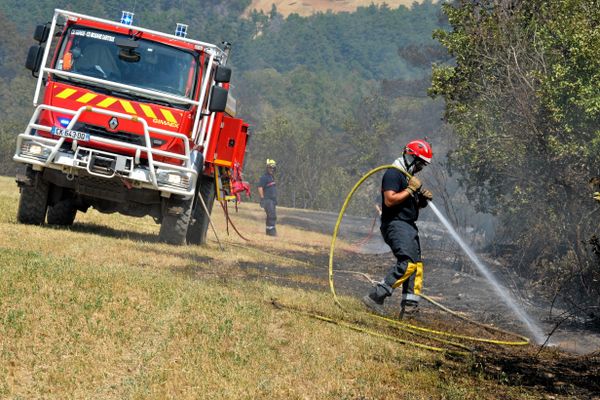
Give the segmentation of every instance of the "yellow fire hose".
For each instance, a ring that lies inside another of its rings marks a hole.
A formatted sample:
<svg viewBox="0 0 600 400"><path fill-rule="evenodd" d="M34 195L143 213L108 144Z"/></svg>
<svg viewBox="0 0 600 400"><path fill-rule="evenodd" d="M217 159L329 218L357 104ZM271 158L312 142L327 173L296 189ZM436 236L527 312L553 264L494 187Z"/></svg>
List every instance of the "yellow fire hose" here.
<svg viewBox="0 0 600 400"><path fill-rule="evenodd" d="M469 336L417 326L395 319L371 313L363 313L368 317L386 322L390 326L413 335L448 345L461 350L450 349L442 347L436 347L415 341L404 339L384 333L375 331L342 319L329 317L284 304L275 299L270 300L273 306L317 319L326 322L333 323L346 328L403 344L409 345L428 350L446 353L451 355L466 356L473 350L464 344L441 338L445 337L499 345L522 346L530 344L529 338L516 333L507 331L471 320L456 312L438 303L424 294L420 294L423 298L444 311L467 322L489 330L518 338L518 341L509 341ZM368 172L357 182L347 196L339 213L332 237L329 258L329 286L335 302L344 312L350 312L340 303L335 290L333 264L335 245L339 229L346 209L352 197L358 188L372 175L382 170L393 168L398 169L410 179L410 175L401 169L391 165L383 165ZM230 245L248 248L244 246L231 242ZM260 251L254 247L254 251ZM264 252L272 256L276 255ZM351 272L349 271L337 271L341 272ZM287 259L287 257L277 256Z"/></svg>
<svg viewBox="0 0 600 400"><path fill-rule="evenodd" d="M447 312L468 322L492 331L516 337L521 340L515 341L508 341L469 336L431 329L409 324L396 319L386 317L375 314L367 313L371 317L385 321L395 326L400 329L414 334L418 332L424 333L427 338L445 343L457 347L467 349L463 344L444 340L436 336L442 336L459 339L500 345L523 346L529 344L529 338L516 333L506 331L471 320L443 306L424 294L420 294L423 298ZM335 303L343 310L347 312L349 311L342 305L335 292L333 262L335 245L340 225L347 207L353 195L366 179L372 175L382 170L393 168L398 169L410 179L411 176L403 170L392 165L384 165L373 169L365 174L354 186L347 196L339 213L332 237L329 259L329 284ZM389 336L366 330L341 321L331 321L325 317L314 315L314 317L331 322L335 322L341 325L355 330L359 330L377 336L391 338L402 343L410 342ZM414 342L410 344L430 350L464 354L464 352L451 351L451 350L429 346Z"/></svg>
<svg viewBox="0 0 600 400"><path fill-rule="evenodd" d="M446 337L457 339L501 345L516 346L524 346L530 343L528 338L522 335L497 328L474 321L438 303L426 295L420 294L423 298L450 314L487 330L500 333L518 338L518 341L509 341L470 336L426 328L411 324L395 319L386 317L371 313L364 314L371 318L386 322L390 326L413 335L448 345L461 350L433 346L411 340L404 339L384 333L375 331L339 318L332 318L283 304L276 300L271 300L274 306L285 309L326 322L333 323L346 328L399 343L413 346L424 349L452 355L465 356L469 355L472 349L461 343L441 338ZM334 301L343 311L350 313L341 303L336 294L333 275L333 261L336 239L343 216L351 198L363 182L375 173L382 170L396 167L392 165L384 165L371 170L356 183L346 198L338 216L332 238L329 261L329 282ZM409 174L397 168L409 178Z"/></svg>

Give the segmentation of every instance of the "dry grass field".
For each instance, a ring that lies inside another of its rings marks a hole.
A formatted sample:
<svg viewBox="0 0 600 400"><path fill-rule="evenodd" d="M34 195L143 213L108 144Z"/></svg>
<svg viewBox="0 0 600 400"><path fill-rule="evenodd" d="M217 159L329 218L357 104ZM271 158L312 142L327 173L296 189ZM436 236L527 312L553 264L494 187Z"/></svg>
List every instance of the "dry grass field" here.
<svg viewBox="0 0 600 400"><path fill-rule="evenodd" d="M176 247L156 242L158 227L152 220L101 214L93 210L78 215L74 226L68 229L15 224L18 190L12 178L0 177L0 398L15 399L168 399L519 399L578 398L547 393L543 388L517 386L506 373L493 377L483 373L475 358L458 359L354 331L272 306L272 298L299 308L338 318L349 318L334 304L327 289L325 261L330 239L329 235L282 224L278 240L263 235L263 214L256 204L244 203L232 217L242 232L253 240L249 244L226 232L223 214L215 204L214 221L226 251L221 251L214 240L204 247ZM358 300L346 297L342 301L359 310ZM282 221L290 210L281 209Z"/></svg>
<svg viewBox="0 0 600 400"><path fill-rule="evenodd" d="M319 12L324 12L331 11L335 13L340 12L353 12L359 7L366 7L372 4L380 5L385 3L391 8L396 8L400 6L405 6L410 7L416 0L390 0L386 1L372 0L283 0L253 0L248 8L248 12L252 10L261 10L266 13L270 12L274 3L278 12L286 16L292 13L296 13L302 16L307 16Z"/></svg>

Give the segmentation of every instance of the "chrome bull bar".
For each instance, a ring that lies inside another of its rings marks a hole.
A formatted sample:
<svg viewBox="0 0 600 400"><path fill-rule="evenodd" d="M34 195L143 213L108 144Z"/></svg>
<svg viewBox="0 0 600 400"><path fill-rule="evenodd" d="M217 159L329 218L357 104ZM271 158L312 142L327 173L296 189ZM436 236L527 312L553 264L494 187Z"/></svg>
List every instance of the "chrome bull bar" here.
<svg viewBox="0 0 600 400"><path fill-rule="evenodd" d="M93 161L96 157L105 158L114 157L116 164L128 163L126 159L132 159L129 167L121 170L117 175L138 183L143 187L152 188L164 192L189 196L194 194L196 185L197 173L194 164L195 159L198 155L190 150L190 140L186 135L157 128L150 127L144 118L89 106L82 106L76 111L54 106L42 104L37 106L28 124L26 131L18 135L16 152L13 158L16 161L53 169L69 170L84 169L90 174L112 179L118 171L109 174L99 173L94 168ZM80 146L77 140L73 140L71 146L72 152L61 150L66 137L50 138L33 135L34 130L52 133L52 127L37 123L40 113L45 110L73 116L66 129L70 130L78 121L82 113L87 112L116 117L140 123L143 128L144 145L129 143L97 136L90 133L90 140L97 142L129 149L135 150L135 156L124 156L101 150ZM152 148L150 132L181 139L184 145L184 154ZM157 177L157 173L164 173L168 175L169 171L187 178L187 189L173 183L161 182ZM23 144L28 141L40 147L40 155L23 154ZM184 165L176 165L154 160L155 155L181 160ZM148 168L139 166L142 152L146 154L148 162Z"/></svg>

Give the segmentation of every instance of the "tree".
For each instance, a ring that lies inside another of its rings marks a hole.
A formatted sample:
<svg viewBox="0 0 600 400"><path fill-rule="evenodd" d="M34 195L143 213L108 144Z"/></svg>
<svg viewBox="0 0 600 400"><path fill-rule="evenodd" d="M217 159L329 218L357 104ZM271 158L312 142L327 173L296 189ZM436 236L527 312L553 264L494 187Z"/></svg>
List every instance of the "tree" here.
<svg viewBox="0 0 600 400"><path fill-rule="evenodd" d="M598 56L600 52L600 8L596 2L577 0L550 2L539 0L517 1L491 0L474 2L461 0L444 6L452 31L438 31L435 35L453 57L454 63L434 67L431 95L443 97L446 102L445 118L451 123L458 137L458 147L450 153L451 168L461 175L469 197L479 210L493 213L501 219L505 248L512 249L514 266L527 276L547 279L556 288L571 285L581 297L592 298L596 305L600 300L600 288L597 284L598 265L584 242L598 232L598 223L589 217L595 213L594 204L586 191L588 179L600 170L599 130L600 92L597 86L600 70Z"/></svg>

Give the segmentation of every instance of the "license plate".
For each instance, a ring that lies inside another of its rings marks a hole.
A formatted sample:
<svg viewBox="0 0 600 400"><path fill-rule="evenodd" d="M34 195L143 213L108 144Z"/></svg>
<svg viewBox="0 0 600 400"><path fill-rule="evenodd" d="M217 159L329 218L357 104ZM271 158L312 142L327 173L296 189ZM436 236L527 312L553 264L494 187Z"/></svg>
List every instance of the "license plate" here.
<svg viewBox="0 0 600 400"><path fill-rule="evenodd" d="M87 133L66 129L55 127L53 127L51 131L52 134L56 136L62 137L69 138L79 141L89 141L91 136Z"/></svg>

